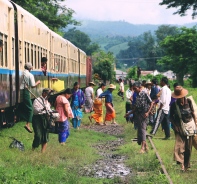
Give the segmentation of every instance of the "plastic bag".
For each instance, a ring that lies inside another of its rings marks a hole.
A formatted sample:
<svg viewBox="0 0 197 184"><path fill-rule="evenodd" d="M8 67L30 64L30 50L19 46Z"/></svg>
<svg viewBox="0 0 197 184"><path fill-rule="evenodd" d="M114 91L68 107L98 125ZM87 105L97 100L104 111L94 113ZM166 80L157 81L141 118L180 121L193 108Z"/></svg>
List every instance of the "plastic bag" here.
<svg viewBox="0 0 197 184"><path fill-rule="evenodd" d="M9 148L17 148L21 151L25 151L25 148L23 143L12 137L9 137L13 139L12 143L10 144Z"/></svg>

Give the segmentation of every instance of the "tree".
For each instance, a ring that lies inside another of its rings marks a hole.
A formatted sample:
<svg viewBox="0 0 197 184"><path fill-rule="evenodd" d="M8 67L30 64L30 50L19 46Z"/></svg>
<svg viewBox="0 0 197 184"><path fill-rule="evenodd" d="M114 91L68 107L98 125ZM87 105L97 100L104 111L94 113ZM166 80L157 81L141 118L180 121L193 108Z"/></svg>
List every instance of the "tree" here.
<svg viewBox="0 0 197 184"><path fill-rule="evenodd" d="M174 26L166 25L162 25L160 26L159 26L157 30L155 32L156 38L158 43L159 43L164 40L167 36L171 36L175 35L179 33L178 27Z"/></svg>
<svg viewBox="0 0 197 184"><path fill-rule="evenodd" d="M192 8L193 10L192 16L193 18L196 17L197 13L197 1L195 0L164 0L159 4L162 5L167 5L167 8L176 8L180 7L179 8L175 13L174 11L174 14L178 14L182 16L185 16L186 15L186 11Z"/></svg>
<svg viewBox="0 0 197 184"><path fill-rule="evenodd" d="M74 11L72 9L68 8L64 5L60 4L66 0L63 0L18 0L13 0L13 2L14 2L22 7L32 14L47 25L50 29L56 32L58 32L61 30L60 29L64 28L68 25L71 24L75 25L79 25L79 22L74 19L73 20L73 15Z"/></svg>
<svg viewBox="0 0 197 184"><path fill-rule="evenodd" d="M71 42L76 46L81 49L85 52L86 52L87 55L91 55L94 52L98 51L99 47L99 45L95 43L91 43L91 40L88 35L78 30L75 29L77 28L73 28L71 29L70 29L66 32L65 32L63 37Z"/></svg>
<svg viewBox="0 0 197 184"><path fill-rule="evenodd" d="M115 59L113 55L114 54L109 52L107 53L103 52L105 51L101 51L97 53L94 53L93 58L93 67L94 73L97 73L101 79L105 82L108 80L111 81L114 79L114 74L113 67Z"/></svg>
<svg viewBox="0 0 197 184"><path fill-rule="evenodd" d="M137 71L137 66L129 68L127 75L127 78L135 80L135 81L138 80Z"/></svg>
<svg viewBox="0 0 197 184"><path fill-rule="evenodd" d="M178 82L183 85L183 78L185 74L190 71L193 75L197 73L195 69L197 69L197 32L195 27L193 28L188 28L182 27L184 28L180 28L180 33L176 35L172 36L167 36L161 43L161 47L165 50L165 54L166 54L159 62L162 64L168 65L172 70L176 73Z"/></svg>
<svg viewBox="0 0 197 184"><path fill-rule="evenodd" d="M150 31L143 33L143 41L144 39L143 44L140 48L144 58L150 58L148 59L147 60L147 69L150 70L155 70L156 68L155 69L156 62L155 58L157 55L155 48L155 38Z"/></svg>

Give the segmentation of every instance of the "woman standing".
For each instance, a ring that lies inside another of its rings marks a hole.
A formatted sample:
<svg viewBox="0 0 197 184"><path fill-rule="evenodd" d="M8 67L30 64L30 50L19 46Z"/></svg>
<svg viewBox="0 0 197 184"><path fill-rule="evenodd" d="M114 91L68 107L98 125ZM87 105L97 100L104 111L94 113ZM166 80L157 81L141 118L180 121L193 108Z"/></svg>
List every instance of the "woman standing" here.
<svg viewBox="0 0 197 184"><path fill-rule="evenodd" d="M50 95L51 89L47 88L46 88L42 90L42 95L34 100L33 105L33 114L32 124L34 132L34 139L32 145L32 150L35 150L35 148L39 147L40 143L42 145L41 152L44 153L46 149L48 141L49 141L49 132L46 114L52 111L50 108L50 104L48 101L48 99Z"/></svg>
<svg viewBox="0 0 197 184"><path fill-rule="evenodd" d="M78 88L80 87L79 86L78 82L75 82L74 85L72 93L71 106L74 117L73 116L72 123L73 126L76 130L76 128L79 129L81 122L81 120L83 116L82 110L81 109L83 108L84 102L85 101L84 98L84 94L82 90Z"/></svg>
<svg viewBox="0 0 197 184"><path fill-rule="evenodd" d="M102 106L103 102L102 104L102 99L99 99L99 95L102 94L106 86L106 84L105 83L101 83L99 87L96 91L96 97L93 104L94 115L93 113L90 117L89 115L89 118L92 123L92 118L96 121L96 125L104 125L102 124L103 120L103 111Z"/></svg>
<svg viewBox="0 0 197 184"><path fill-rule="evenodd" d="M193 136L187 136L183 134L182 125L181 127L181 122L182 120L185 124L186 123L193 121L196 123L196 119L194 113L194 109L192 103L190 99L186 98L187 93L189 92L187 90L180 86L176 86L173 93L172 92L172 97L177 99L176 102L172 103L172 104L170 108L170 118L175 134L175 140L174 155L174 159L177 163L181 165L181 169L182 171L186 171L190 166L190 159L192 151L192 144ZM181 116L181 120L179 117ZM179 115L180 112L180 116Z"/></svg>
<svg viewBox="0 0 197 184"><path fill-rule="evenodd" d="M71 96L72 94L71 90L68 88L62 93L64 94L60 95L56 98L55 107L58 112L60 115L60 117L58 121L57 122L59 126L58 125L59 142L60 144L64 145L69 135L69 124L68 120L69 118L73 118L73 114L71 109L70 104L68 100Z"/></svg>
<svg viewBox="0 0 197 184"><path fill-rule="evenodd" d="M85 112L88 113L92 112L93 108L93 103L94 95L93 86L94 86L96 85L92 82L89 82L89 86L85 89Z"/></svg>

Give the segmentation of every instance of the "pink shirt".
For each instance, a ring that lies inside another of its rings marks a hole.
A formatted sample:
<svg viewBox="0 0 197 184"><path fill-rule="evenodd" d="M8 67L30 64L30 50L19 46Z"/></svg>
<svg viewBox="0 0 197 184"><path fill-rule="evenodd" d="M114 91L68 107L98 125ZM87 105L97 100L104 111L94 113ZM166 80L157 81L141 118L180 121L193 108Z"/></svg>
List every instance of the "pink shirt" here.
<svg viewBox="0 0 197 184"><path fill-rule="evenodd" d="M66 97L62 95L58 95L60 96L57 96L56 101L56 109L60 115L60 117L58 121L62 122L66 121L68 117L67 118L64 112L65 111L64 109L64 105L67 104L68 104L68 106L69 118L73 118L73 115L72 110L70 106L70 104Z"/></svg>

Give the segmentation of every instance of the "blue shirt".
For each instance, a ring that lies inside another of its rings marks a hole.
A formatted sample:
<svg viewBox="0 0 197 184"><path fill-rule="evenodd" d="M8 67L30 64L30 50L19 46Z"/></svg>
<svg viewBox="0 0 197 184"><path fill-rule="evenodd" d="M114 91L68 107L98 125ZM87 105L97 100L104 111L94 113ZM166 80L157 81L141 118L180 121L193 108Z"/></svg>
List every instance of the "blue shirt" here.
<svg viewBox="0 0 197 184"><path fill-rule="evenodd" d="M99 98L105 97L105 102L108 103L112 103L112 92L110 90L106 90L106 91L99 95Z"/></svg>
<svg viewBox="0 0 197 184"><path fill-rule="evenodd" d="M137 93L135 91L133 94L133 98L132 105L134 105L136 101Z"/></svg>
<svg viewBox="0 0 197 184"><path fill-rule="evenodd" d="M157 95L159 91L159 90L156 85L153 85L151 89L151 91L150 95L151 99L157 99Z"/></svg>

